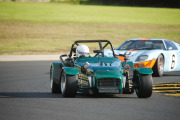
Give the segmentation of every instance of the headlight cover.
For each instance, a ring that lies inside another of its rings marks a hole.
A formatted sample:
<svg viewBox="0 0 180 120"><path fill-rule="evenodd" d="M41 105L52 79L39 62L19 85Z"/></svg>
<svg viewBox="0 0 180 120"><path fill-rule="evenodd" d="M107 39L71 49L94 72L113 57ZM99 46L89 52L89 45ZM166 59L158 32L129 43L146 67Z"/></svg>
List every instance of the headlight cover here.
<svg viewBox="0 0 180 120"><path fill-rule="evenodd" d="M83 66L85 69L88 69L90 65L87 61Z"/></svg>
<svg viewBox="0 0 180 120"><path fill-rule="evenodd" d="M145 61L148 57L148 55L142 55L138 57L135 61L137 62L141 61Z"/></svg>

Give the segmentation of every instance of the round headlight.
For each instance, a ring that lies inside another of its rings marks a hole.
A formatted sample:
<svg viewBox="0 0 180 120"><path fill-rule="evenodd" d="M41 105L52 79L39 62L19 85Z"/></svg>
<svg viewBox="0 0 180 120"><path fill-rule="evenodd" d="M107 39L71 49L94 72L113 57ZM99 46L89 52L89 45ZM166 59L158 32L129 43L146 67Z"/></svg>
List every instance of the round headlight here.
<svg viewBox="0 0 180 120"><path fill-rule="evenodd" d="M85 69L88 69L90 65L87 61L83 66Z"/></svg>

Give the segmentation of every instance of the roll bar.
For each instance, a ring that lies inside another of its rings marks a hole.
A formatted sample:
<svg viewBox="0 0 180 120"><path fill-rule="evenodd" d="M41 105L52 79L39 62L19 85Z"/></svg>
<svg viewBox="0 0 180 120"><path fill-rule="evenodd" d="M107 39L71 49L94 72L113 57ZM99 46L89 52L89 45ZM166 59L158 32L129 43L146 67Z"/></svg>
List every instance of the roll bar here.
<svg viewBox="0 0 180 120"><path fill-rule="evenodd" d="M75 41L72 45L71 50L69 55L70 59L72 56L72 52L75 44L76 45L78 46L80 42L81 43L87 43L98 42L99 44L100 50L102 50L109 44L110 44L112 52L113 52L113 56L115 57L114 49L110 41L108 40L79 40ZM102 47L102 42L106 42L107 43L103 46ZM102 56L104 56L104 53L102 53Z"/></svg>

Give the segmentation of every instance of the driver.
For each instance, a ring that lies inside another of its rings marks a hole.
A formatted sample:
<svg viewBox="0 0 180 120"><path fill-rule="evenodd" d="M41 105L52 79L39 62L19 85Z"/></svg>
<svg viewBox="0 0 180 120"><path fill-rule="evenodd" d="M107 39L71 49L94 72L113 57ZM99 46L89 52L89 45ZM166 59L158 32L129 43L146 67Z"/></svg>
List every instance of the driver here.
<svg viewBox="0 0 180 120"><path fill-rule="evenodd" d="M77 58L82 57L89 57L89 52L90 54L89 49L86 45L78 45L76 49L76 57L79 57Z"/></svg>

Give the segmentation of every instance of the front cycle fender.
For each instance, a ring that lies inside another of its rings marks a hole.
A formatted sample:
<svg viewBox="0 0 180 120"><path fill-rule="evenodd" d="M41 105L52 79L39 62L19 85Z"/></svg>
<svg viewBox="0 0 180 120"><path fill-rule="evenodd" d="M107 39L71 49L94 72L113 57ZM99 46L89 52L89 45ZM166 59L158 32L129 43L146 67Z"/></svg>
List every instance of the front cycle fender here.
<svg viewBox="0 0 180 120"><path fill-rule="evenodd" d="M69 67L64 67L62 68L67 75L75 75L79 74L79 70L77 68Z"/></svg>
<svg viewBox="0 0 180 120"><path fill-rule="evenodd" d="M136 74L141 74L146 75L154 73L153 72L153 70L151 68L147 67L143 67L141 68L136 68L134 69Z"/></svg>

